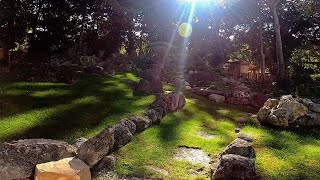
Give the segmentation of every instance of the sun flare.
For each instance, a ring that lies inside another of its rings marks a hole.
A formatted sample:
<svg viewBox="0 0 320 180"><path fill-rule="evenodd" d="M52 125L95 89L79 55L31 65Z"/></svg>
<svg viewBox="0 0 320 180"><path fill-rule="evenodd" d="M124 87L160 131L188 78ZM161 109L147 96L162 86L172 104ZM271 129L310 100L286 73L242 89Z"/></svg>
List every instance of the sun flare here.
<svg viewBox="0 0 320 180"><path fill-rule="evenodd" d="M184 3L208 3L206 4L211 3L220 4L220 5L224 4L226 0L178 0L179 2Z"/></svg>

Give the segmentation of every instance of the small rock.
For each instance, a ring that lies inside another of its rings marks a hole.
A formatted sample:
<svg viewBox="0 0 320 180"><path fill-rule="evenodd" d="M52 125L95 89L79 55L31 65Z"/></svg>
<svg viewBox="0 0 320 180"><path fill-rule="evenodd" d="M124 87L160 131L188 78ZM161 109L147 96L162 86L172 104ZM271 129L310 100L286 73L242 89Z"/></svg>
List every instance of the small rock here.
<svg viewBox="0 0 320 180"><path fill-rule="evenodd" d="M255 151L252 145L252 142L250 142L240 138L238 138L235 140L230 144L229 144L221 155L229 154L233 154L242 156L247 157L252 159L255 158Z"/></svg>
<svg viewBox="0 0 320 180"><path fill-rule="evenodd" d="M236 128L235 131L237 133L238 133L242 130L240 128Z"/></svg>
<svg viewBox="0 0 320 180"><path fill-rule="evenodd" d="M109 153L112 149L115 143L115 130L112 128L107 128L94 137L89 139L81 145L77 152L77 157L84 161L85 163L91 167L92 167L96 164Z"/></svg>
<svg viewBox="0 0 320 180"><path fill-rule="evenodd" d="M35 175L35 179L38 180L47 180L68 179L72 179L77 180L75 179L84 180L91 180L91 178L90 167L84 163L84 162L79 159L75 158L67 158L58 161L39 164L36 166Z"/></svg>
<svg viewBox="0 0 320 180"><path fill-rule="evenodd" d="M209 95L209 100L210 100L217 103L223 103L227 100L226 99L224 96L216 94L213 94Z"/></svg>
<svg viewBox="0 0 320 180"><path fill-rule="evenodd" d="M116 161L116 160L115 156L111 155L107 156L105 156L98 164L97 166L98 170L105 170L109 171L114 169Z"/></svg>
<svg viewBox="0 0 320 180"><path fill-rule="evenodd" d="M252 143L254 141L253 137L249 136L251 135L243 134L242 133L238 135L238 139L239 138Z"/></svg>

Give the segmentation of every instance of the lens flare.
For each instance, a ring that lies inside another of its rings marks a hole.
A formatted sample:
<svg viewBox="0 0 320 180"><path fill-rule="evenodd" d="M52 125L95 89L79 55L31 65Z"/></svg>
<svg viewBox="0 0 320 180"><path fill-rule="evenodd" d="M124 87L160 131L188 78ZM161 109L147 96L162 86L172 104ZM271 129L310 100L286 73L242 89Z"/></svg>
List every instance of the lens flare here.
<svg viewBox="0 0 320 180"><path fill-rule="evenodd" d="M188 23L182 23L179 27L179 32L180 36L185 37L189 37L191 35L193 30L192 31L192 26Z"/></svg>

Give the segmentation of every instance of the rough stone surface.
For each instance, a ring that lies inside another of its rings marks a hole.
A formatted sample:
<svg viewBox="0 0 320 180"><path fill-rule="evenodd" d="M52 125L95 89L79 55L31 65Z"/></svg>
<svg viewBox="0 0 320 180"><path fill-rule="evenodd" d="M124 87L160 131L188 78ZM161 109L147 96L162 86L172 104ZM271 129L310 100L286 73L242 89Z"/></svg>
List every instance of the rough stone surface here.
<svg viewBox="0 0 320 180"><path fill-rule="evenodd" d="M114 150L118 149L129 143L132 139L133 135L132 134L126 125L122 123L120 123L114 126Z"/></svg>
<svg viewBox="0 0 320 180"><path fill-rule="evenodd" d="M253 147L252 146L252 142L247 141L242 138L238 138L235 140L230 144L227 147L222 154L223 155L229 154L233 154L242 156L247 157L252 159L255 158L255 151Z"/></svg>
<svg viewBox="0 0 320 180"><path fill-rule="evenodd" d="M249 158L233 154L229 154L227 155L223 155L220 160L219 164L215 171L212 174L211 179L222 179L239 180L244 179L248 180L252 180L259 179L255 168L254 162L250 159Z"/></svg>
<svg viewBox="0 0 320 180"><path fill-rule="evenodd" d="M263 106L271 108L271 109L276 107L278 105L279 101L280 100L274 99L268 99L264 104Z"/></svg>
<svg viewBox="0 0 320 180"><path fill-rule="evenodd" d="M308 113L307 114L307 115L303 117L298 119L296 122L297 124L305 126L320 126L320 113L316 113L310 112Z"/></svg>
<svg viewBox="0 0 320 180"><path fill-rule="evenodd" d="M89 139L87 139L82 137L77 139L76 139L75 143L73 145L78 148L80 148L81 145Z"/></svg>
<svg viewBox="0 0 320 180"><path fill-rule="evenodd" d="M309 110L317 113L320 113L320 104L313 103L309 105L308 108Z"/></svg>
<svg viewBox="0 0 320 180"><path fill-rule="evenodd" d="M303 101L302 100L296 99L291 96L292 95L286 95L288 96L283 96L279 99L281 100L270 99L266 101L264 105L259 111L257 115L258 120L262 123L268 122L269 123L275 126L280 127L287 127L291 124L295 122L296 120L305 116L309 110L308 109L304 104L308 103L308 102L304 100L304 103L299 103Z"/></svg>
<svg viewBox="0 0 320 180"><path fill-rule="evenodd" d="M107 155L109 156L106 156L98 163L97 168L99 170L113 170L115 167L116 160L115 156L111 155Z"/></svg>
<svg viewBox="0 0 320 180"><path fill-rule="evenodd" d="M248 142L251 142L251 144L254 140L252 136L245 134L240 133L238 136L238 138L244 140Z"/></svg>
<svg viewBox="0 0 320 180"><path fill-rule="evenodd" d="M75 158L66 158L58 161L39 164L36 166L35 175L35 180L56 180L60 179L69 180L91 180L91 178L90 167L84 163L84 162L79 159Z"/></svg>
<svg viewBox="0 0 320 180"><path fill-rule="evenodd" d="M209 100L210 100L217 103L223 103L227 100L226 99L224 96L216 94L212 94L209 96Z"/></svg>
<svg viewBox="0 0 320 180"><path fill-rule="evenodd" d="M135 123L130 118L126 118L126 119L121 120L119 124L122 124L127 127L130 132L132 135L136 133L137 132L137 128Z"/></svg>
<svg viewBox="0 0 320 180"><path fill-rule="evenodd" d="M115 143L115 130L112 128L108 128L101 132L96 136L83 143L80 147L77 152L77 156L82 160L88 165L91 167L95 165L97 163L108 154L113 147Z"/></svg>
<svg viewBox="0 0 320 180"><path fill-rule="evenodd" d="M284 110L290 113L292 113L287 120L289 123L293 122L299 118L304 116L308 112L308 108L302 104L298 102L290 96L283 96L280 100L277 106L277 109L280 109L280 113L281 112ZM281 117L281 114L277 114L280 115ZM276 116L278 115L276 114L275 114ZM272 115L272 112L271 113Z"/></svg>
<svg viewBox="0 0 320 180"><path fill-rule="evenodd" d="M144 115L149 118L152 122L153 123L159 123L161 120L163 116L163 110L161 109L150 109L146 111Z"/></svg>
<svg viewBox="0 0 320 180"><path fill-rule="evenodd" d="M137 132L141 132L143 131L152 125L152 123L147 117L139 116L134 116L127 118L132 121L136 126L136 130Z"/></svg>
<svg viewBox="0 0 320 180"><path fill-rule="evenodd" d="M175 112L180 109L181 109L185 106L186 102L185 98L182 93L172 92L173 93L165 94L158 94L157 97L156 101L151 104L151 109L158 108L162 108L163 110L164 115L169 113L171 112Z"/></svg>
<svg viewBox="0 0 320 180"><path fill-rule="evenodd" d="M270 107L266 106L265 106L263 107L259 110L259 111L257 115L257 119L262 123L268 122L267 121L269 114L270 116L271 111Z"/></svg>
<svg viewBox="0 0 320 180"><path fill-rule="evenodd" d="M21 179L25 178L30 177L36 165L42 163L59 160L64 158L71 157L75 155L76 148L72 146L65 142L53 140L41 139L29 139L25 140L14 141L9 143L5 143L0 146L0 169L1 179L7 180L8 179Z"/></svg>

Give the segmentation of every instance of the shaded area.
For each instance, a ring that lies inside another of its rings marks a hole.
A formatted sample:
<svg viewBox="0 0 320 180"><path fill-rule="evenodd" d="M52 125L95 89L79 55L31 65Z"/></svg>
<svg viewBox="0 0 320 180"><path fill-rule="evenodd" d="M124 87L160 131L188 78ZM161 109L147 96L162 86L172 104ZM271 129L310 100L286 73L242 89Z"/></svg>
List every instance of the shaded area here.
<svg viewBox="0 0 320 180"><path fill-rule="evenodd" d="M118 75L111 78L102 78L88 77L78 84L72 85L48 83L10 83L0 87L0 99L5 103L1 109L0 124L0 142L24 138L44 138L63 139L68 141L72 141L81 136L89 137L94 135L107 126L115 123L125 117L134 114L143 112L154 99L154 96L134 96L131 89L130 84L138 79L130 74Z"/></svg>

